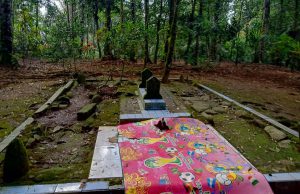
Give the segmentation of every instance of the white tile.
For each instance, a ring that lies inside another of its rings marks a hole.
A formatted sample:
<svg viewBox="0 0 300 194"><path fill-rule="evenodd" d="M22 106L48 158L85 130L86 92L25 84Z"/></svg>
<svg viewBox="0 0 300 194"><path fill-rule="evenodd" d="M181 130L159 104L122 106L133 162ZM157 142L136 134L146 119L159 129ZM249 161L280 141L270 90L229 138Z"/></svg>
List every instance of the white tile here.
<svg viewBox="0 0 300 194"><path fill-rule="evenodd" d="M93 158L92 160L103 161L109 161L120 160L119 149L119 147L117 146L103 146L99 147L95 147Z"/></svg>
<svg viewBox="0 0 300 194"><path fill-rule="evenodd" d="M3 194L23 194L27 192L28 190L28 186L17 186L13 187L3 187L1 188L0 186L0 193Z"/></svg>
<svg viewBox="0 0 300 194"><path fill-rule="evenodd" d="M107 178L120 177L124 176L122 174L122 170L121 163L119 162L112 162L108 163L107 161L92 161L91 170L90 169L89 179L94 179Z"/></svg>
<svg viewBox="0 0 300 194"><path fill-rule="evenodd" d="M55 193L64 193L77 192L81 192L82 189L80 187L81 183L67 183L63 184L58 184L56 188Z"/></svg>
<svg viewBox="0 0 300 194"><path fill-rule="evenodd" d="M44 193L54 193L56 189L58 184L47 184L45 185L35 185L29 186L29 188L27 192L27 193L31 194Z"/></svg>
<svg viewBox="0 0 300 194"><path fill-rule="evenodd" d="M92 192L99 191L108 190L109 188L109 183L104 181L98 181L96 182L87 182L85 186L82 190L82 192Z"/></svg>

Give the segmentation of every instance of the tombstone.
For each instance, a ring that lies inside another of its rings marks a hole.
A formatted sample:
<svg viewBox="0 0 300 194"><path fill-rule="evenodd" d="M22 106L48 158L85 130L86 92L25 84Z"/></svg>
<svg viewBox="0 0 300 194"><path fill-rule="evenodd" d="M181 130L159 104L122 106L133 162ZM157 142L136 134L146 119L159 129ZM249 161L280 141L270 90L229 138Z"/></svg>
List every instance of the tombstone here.
<svg viewBox="0 0 300 194"><path fill-rule="evenodd" d="M143 70L141 74L142 78L142 82L139 86L139 88L146 88L146 82L149 78L153 76L153 73L147 68Z"/></svg>
<svg viewBox="0 0 300 194"><path fill-rule="evenodd" d="M144 95L144 99L162 99L162 96L160 94L160 81L155 77L153 76L149 78L146 83L146 92L147 92L145 96Z"/></svg>

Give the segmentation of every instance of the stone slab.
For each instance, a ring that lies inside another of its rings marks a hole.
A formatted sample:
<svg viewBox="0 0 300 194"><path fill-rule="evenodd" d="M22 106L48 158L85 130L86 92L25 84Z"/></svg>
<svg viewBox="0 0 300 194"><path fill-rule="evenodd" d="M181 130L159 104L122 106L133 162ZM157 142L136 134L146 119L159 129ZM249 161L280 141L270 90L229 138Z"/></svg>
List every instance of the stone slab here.
<svg viewBox="0 0 300 194"><path fill-rule="evenodd" d="M3 194L38 194L69 193L77 193L81 192L85 193L92 192L92 193L96 192L98 193L102 191L106 193L110 190L109 183L105 181L96 181L94 182L88 182L83 185L80 182L74 183L50 184L40 185L32 185L18 186L14 186L0 187L0 193ZM124 187L120 186L120 189L121 187L124 191Z"/></svg>
<svg viewBox="0 0 300 194"><path fill-rule="evenodd" d="M82 192L91 192L91 191L95 192L100 191L104 191L109 189L109 183L107 182L101 181L97 181L99 182L87 182L85 186L82 190Z"/></svg>
<svg viewBox="0 0 300 194"><path fill-rule="evenodd" d="M264 174L265 178L269 181L267 182L293 182L300 181L300 172L294 172L290 173L278 173L268 174Z"/></svg>
<svg viewBox="0 0 300 194"><path fill-rule="evenodd" d="M44 113L55 100L65 92L71 88L74 82L74 80L70 80L69 82L62 87L57 90L47 101L47 102L40 107L37 111L35 111L34 115L37 116L38 116Z"/></svg>
<svg viewBox="0 0 300 194"><path fill-rule="evenodd" d="M35 185L29 186L29 188L27 192L27 193L36 194L44 193L46 194L50 193L54 193L57 187L57 184L47 184L45 185Z"/></svg>
<svg viewBox="0 0 300 194"><path fill-rule="evenodd" d="M121 177L123 176L122 171L121 162L118 144L110 139L116 137L116 141L117 139L117 134L118 136L117 128L112 126L106 126L104 127L99 127L98 133L93 155L92 162L89 175L89 179L112 178L117 177Z"/></svg>
<svg viewBox="0 0 300 194"><path fill-rule="evenodd" d="M13 187L0 187L0 193L3 194L22 194L27 193L29 186L15 186Z"/></svg>
<svg viewBox="0 0 300 194"><path fill-rule="evenodd" d="M81 192L82 190L82 188L80 188L81 184L82 183L67 183L63 184L58 184L56 188L55 193L64 193L77 192Z"/></svg>
<svg viewBox="0 0 300 194"><path fill-rule="evenodd" d="M134 122L146 120L156 118L163 118L161 117L168 118L185 117L191 117L191 114L186 112L178 113L172 113L166 110L160 111L147 111L143 110L141 114L121 114L120 117L120 123L130 122Z"/></svg>
<svg viewBox="0 0 300 194"><path fill-rule="evenodd" d="M95 149L96 148L103 146L116 146L119 144L110 142L109 138L117 137L118 133L117 128L113 126L103 126L99 127L97 135L97 140L95 145Z"/></svg>

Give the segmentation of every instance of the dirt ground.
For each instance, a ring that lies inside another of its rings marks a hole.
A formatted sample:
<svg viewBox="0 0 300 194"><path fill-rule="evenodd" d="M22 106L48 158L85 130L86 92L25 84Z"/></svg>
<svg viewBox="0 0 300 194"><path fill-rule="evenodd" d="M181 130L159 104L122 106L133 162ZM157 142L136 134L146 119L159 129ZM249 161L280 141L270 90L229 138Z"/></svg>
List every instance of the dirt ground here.
<svg viewBox="0 0 300 194"><path fill-rule="evenodd" d="M186 78L206 85L233 98L262 112L286 124L293 122L300 121L300 72L292 72L287 69L269 65L255 64L242 64L236 65L227 62L223 62L217 65L215 64L204 65L204 67L193 67L182 62L178 61L173 64L170 78L178 78L182 75ZM44 81L61 80L70 78L75 71L82 72L90 76L103 76L106 80L110 75L116 78L121 76L122 68L124 64L124 72L123 77L130 79L139 79L141 70L143 69L143 64L141 60L136 63L120 60L115 61L87 60L78 60L74 62L66 60L53 63L40 60L24 60L18 70L11 70L0 67L0 99L6 99L18 94L26 97L27 93L37 94L33 87L23 88L23 85L34 84ZM159 64L153 64L147 65L157 77L161 77L163 70L163 63ZM11 92L7 92L11 86L19 88Z"/></svg>

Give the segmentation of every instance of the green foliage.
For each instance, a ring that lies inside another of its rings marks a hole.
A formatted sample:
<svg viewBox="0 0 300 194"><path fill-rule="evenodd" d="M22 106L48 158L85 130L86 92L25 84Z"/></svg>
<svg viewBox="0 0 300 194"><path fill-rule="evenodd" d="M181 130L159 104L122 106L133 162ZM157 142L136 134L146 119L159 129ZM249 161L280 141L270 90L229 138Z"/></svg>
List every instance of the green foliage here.
<svg viewBox="0 0 300 194"><path fill-rule="evenodd" d="M285 34L282 35L275 38L277 38L272 45L271 49L270 50L270 54L272 61L272 63L276 64L283 65L292 69L292 70L296 69L300 69L300 62L299 64L300 56L300 42L297 41Z"/></svg>
<svg viewBox="0 0 300 194"><path fill-rule="evenodd" d="M3 180L6 182L10 182L14 181L23 176L28 172L29 168L29 163L27 153L25 147L23 143L20 139L15 139L7 147L4 161L3 172Z"/></svg>
<svg viewBox="0 0 300 194"><path fill-rule="evenodd" d="M42 0L28 0L24 1L14 0L14 55L19 58L34 57L41 57L55 61L70 58L93 58L97 56L101 56L106 43L109 42L113 55L117 58L127 59L133 56L137 59L144 59L144 38L148 33L150 57L154 56L158 20L160 9L160 1L149 2L149 27L146 32L144 23L145 11L143 7L143 1L123 1L123 10L120 1L111 1L112 5L111 16L112 23L111 30L106 30L106 10L105 1L100 1L97 9L95 1L83 0L70 0L57 2ZM275 64L289 67L293 69L298 69L299 41L291 33L298 33L297 28L296 8L294 0L280 1L271 4L268 31L264 33L263 24L264 5L263 0L255 1L257 2L240 0L234 1L196 0L194 22L191 22L192 0L180 0L175 53L174 59L183 59L188 63L194 64L199 62L218 60L230 60L234 62L258 62L259 54L264 53L263 62L271 62ZM165 59L165 43L169 41L167 36L169 27L169 1L163 1L159 32L160 41L158 47L158 59ZM199 44L198 52L195 52L197 35L199 35ZM200 16L200 3L204 5ZM191 35L192 40L188 46L189 35ZM131 2L135 2L133 11ZM264 49L260 46L264 41ZM198 60L194 54L198 54ZM123 15L123 22L120 20ZM188 47L190 51L186 52Z"/></svg>

